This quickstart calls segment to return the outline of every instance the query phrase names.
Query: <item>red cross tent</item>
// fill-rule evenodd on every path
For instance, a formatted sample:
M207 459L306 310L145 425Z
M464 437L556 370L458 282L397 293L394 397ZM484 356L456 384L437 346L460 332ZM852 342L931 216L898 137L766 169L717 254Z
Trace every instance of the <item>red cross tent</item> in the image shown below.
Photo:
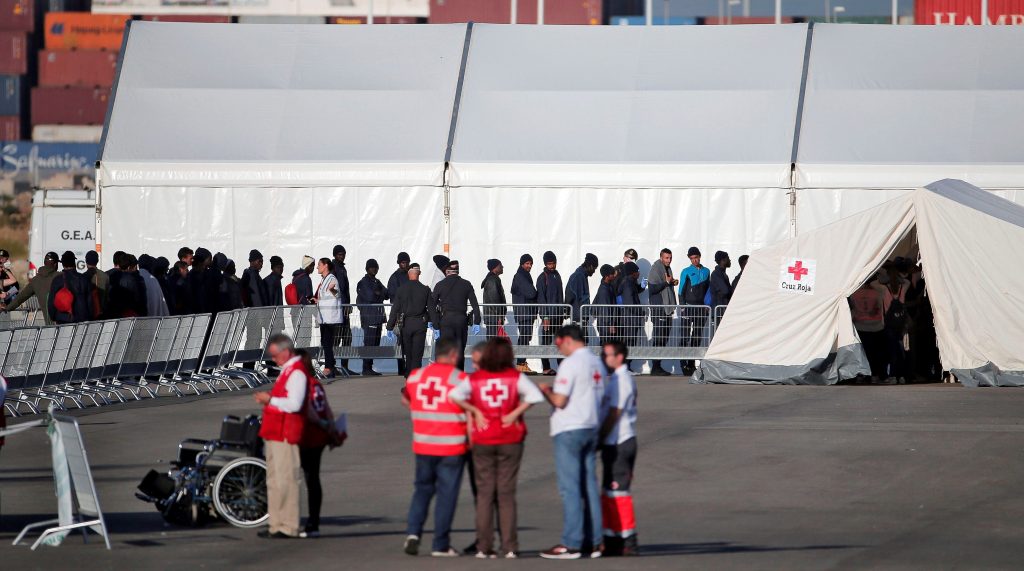
M698 374L699 381L721 383L830 384L871 372L852 320L847 298L896 253L919 254L933 313L942 366L967 386L1024 386L1024 299L1019 294L1024 288L1024 207L959 180L944 179L870 209L753 253Z

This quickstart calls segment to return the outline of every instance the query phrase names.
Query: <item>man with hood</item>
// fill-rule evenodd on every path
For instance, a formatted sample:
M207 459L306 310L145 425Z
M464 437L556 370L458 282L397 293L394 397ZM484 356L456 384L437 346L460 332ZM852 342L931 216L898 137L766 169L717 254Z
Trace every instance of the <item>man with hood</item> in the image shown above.
M581 306L591 304L589 279L596 271L599 266L598 258L593 253L587 253L583 262L571 275L566 285L564 298L566 303L572 305L573 320L579 324L581 318ZM585 337L588 327L583 325Z
M432 260L436 268L435 272L433 274L430 285L432 290L436 287L438 283L446 277L446 273L450 260L447 256L441 255L434 255Z
M146 283L139 272L138 261L134 255L125 253L119 259L119 271L112 276L110 298L111 318L140 317L148 317L149 305Z
M379 270L379 263L374 259L368 259L365 265L366 274L357 284L357 294L356 303L358 304L360 321L364 336L363 345L367 347L378 347L380 343L385 316L383 304L389 297L386 287L376 276ZM373 359L364 359L362 365L362 374L368 376L381 376L373 368Z
M196 313L208 313L215 314L222 310L221 301L221 285L223 281L223 274L214 267L211 252L205 248L199 247L194 254L192 268L189 274L189 288L192 299L192 310Z
M387 285L388 300L389 298L394 305L399 288L409 281L408 271L411 263L409 254L405 252L400 252L397 256L396 262L398 266L396 270L390 275ZM399 358L397 361L398 370L401 375L405 370L404 359Z
M169 308L173 315L185 315L194 313L191 308L192 300L189 289L189 284L188 280L189 268L185 262L178 260L169 271L167 278L171 291L171 297L174 306Z
M225 257L222 271L224 275L224 281L222 282L223 306L226 310L240 309L244 306L241 281L236 274L236 267L234 261ZM247 327L249 334L247 337L247 346L252 347L251 343L257 337L263 337L261 332L257 335L253 332L261 329L257 327ZM215 257L215 260L223 254L218 253Z
M503 273L503 266L499 259L489 259L487 263L488 272L481 284L483 292L482 298L484 306L483 313L487 339L498 335L498 329L502 326L506 312L506 298L500 277Z
M145 285L146 298L147 316L154 317L161 317L169 315L168 307L163 294L163 290L160 283L152 273L156 260L151 256L147 254L142 254L138 261L138 275L142 280Z
M460 348L457 366L458 370L464 370L464 357L467 340L467 329L471 321L474 336L479 334L481 321L479 304L471 283L459 276L459 261L451 260L446 271L446 277L433 289L428 306L430 313L430 322L439 326L440 338L454 339ZM471 316L467 316L467 303L472 306Z
M627 347L636 346L640 335L645 323L645 312L641 304L640 295L647 285L647 280L641 280L638 264L631 261L623 264L622 271L624 275L619 277L617 296L617 303L621 306L617 329L619 333L619 338ZM627 360L627 366L632 362Z
M346 318L352 313L351 302L350 284L345 263L347 251L343 245L338 244L333 247L333 267L332 272L337 280L340 294L339 299L345 319L338 325L337 330L338 347L352 345L351 320ZM352 374L348 367L349 363L348 359L339 359L339 365L343 374Z
M531 273L534 261L530 254L524 254L520 257L519 266L513 279L510 292L512 297L513 313L516 322L518 333L517 346L528 346L532 340L534 324L538 315L537 298L537 291ZM524 374L531 375L536 373L530 369L525 359L518 359L517 369Z
M539 315L541 319L540 344L544 346L551 345L554 340L554 334L563 324L566 315L564 308L555 306L564 304L564 291L561 277L557 269L557 258L553 252L547 250L543 255L544 269L536 281L537 303L542 305L539 309ZM555 376L554 360L545 358L542 362L544 376Z
M174 293L168 278L168 274L170 263L166 257L161 256L154 259L152 266L151 273L157 281L161 289L169 314L174 315L172 310L174 303Z
M59 258L55 252L48 252L44 258L44 264L24 288L20 290L12 302L6 305L5 311L12 311L16 309L31 297L35 295L45 323L50 326L53 322L48 309L48 300L51 283L56 277Z

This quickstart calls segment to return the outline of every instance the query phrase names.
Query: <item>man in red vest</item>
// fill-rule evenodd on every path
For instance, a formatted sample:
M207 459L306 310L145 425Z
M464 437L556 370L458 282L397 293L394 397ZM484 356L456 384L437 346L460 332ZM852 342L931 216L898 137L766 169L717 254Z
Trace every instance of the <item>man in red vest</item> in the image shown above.
M416 460L415 489L410 506L404 552L410 555L418 555L420 539L431 501L436 492L435 528L431 555L435 557L456 557L460 554L451 547L449 535L458 499L468 442L466 415L461 408L449 400L449 392L468 377L454 366L462 358L458 343L451 339L441 339L436 345L436 362L411 373L402 392L402 401L410 408L413 425L413 450Z
M268 340L268 354L281 371L271 391L254 393L255 400L264 406L262 424L259 435L264 439L267 468L267 494L269 518L269 528L258 533L261 538L291 538L299 536L301 464L299 446L306 420L302 413L305 400L309 373L295 352L294 342L287 335L278 333Z

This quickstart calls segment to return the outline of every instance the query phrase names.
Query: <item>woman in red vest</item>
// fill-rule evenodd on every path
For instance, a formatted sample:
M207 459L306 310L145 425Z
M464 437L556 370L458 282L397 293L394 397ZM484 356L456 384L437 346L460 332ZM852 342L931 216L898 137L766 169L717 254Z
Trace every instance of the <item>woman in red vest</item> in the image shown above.
M493 545L495 500L498 508L503 553L505 558L517 558L519 549L517 536L516 487L526 433L526 426L521 415L531 406L545 400L539 389L516 368L513 346L507 338L495 337L488 341L480 361L480 368L453 390L450 395L452 401L472 414L475 419L471 431L472 452L477 490L476 519L478 558L497 558Z

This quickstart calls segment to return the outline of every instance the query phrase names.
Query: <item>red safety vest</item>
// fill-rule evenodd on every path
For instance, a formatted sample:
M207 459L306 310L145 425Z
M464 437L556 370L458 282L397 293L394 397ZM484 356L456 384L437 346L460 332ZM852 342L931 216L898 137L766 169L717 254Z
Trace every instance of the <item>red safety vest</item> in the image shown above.
M453 366L435 363L412 372L406 384L407 396L409 400L413 425L413 450L415 454L434 456L451 456L462 455L467 452L467 425L465 412L449 400L449 393L460 381L465 379L465 375Z
M526 434L526 426L521 417L511 427L504 427L501 418L519 407L520 401L517 385L521 373L513 368L500 372L475 371L470 377L471 393L469 403L481 410L487 421L487 428L482 430L474 424L472 436L474 443L484 445L518 444L524 441Z
M261 429L259 435L265 440L285 442L291 444L299 444L302 438L306 420L302 410L295 413L286 413L269 404L264 407ZM288 394L286 386L288 377L295 371L299 371L308 376L309 372L305 370L301 360L297 359L290 364L284 366L270 393L272 397L286 398Z

